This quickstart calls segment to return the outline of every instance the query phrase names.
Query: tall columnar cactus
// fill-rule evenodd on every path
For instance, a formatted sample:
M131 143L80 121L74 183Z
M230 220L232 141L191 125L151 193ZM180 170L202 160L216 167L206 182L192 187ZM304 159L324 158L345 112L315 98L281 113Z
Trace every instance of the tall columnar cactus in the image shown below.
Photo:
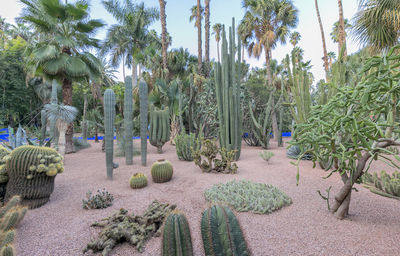
M241 41L238 37L238 47L235 46L235 23L233 17L232 22L232 26L229 30L229 50L228 47L228 42L227 42L225 29L223 26L222 39L222 63L217 63L215 70L215 79L219 121L219 135L220 147L226 148L226 150L237 150L235 157L237 161L240 156L242 135L240 101L240 84L241 76L240 72L241 56L240 52L241 46ZM238 58L237 63L234 59L237 52Z
M178 255L183 256L193 256L193 250L190 231L188 222L185 216L181 213L175 211L168 215L165 221L163 233L162 248L162 256L176 256Z
M47 147L29 146L22 146L12 151L6 164L6 168L9 176L9 180L7 186L5 199L6 201L15 195L20 195L22 199L22 204L26 205L30 208L37 208L49 201L50 196L54 189L54 183L55 177L58 173L62 173L64 169L61 155L56 150Z
M231 209L225 206L218 205L214 205L203 212L201 223L201 230L205 254L205 255L210 256L224 255L225 256L243 256L250 255L248 248L240 227L239 223Z
M54 117L53 119L50 119L50 135L51 139L54 144L54 149L55 147L58 151L59 133L59 132L57 128L57 121ZM53 80L52 83L51 100L51 104L58 104L58 99L57 94L58 88L58 84L56 80Z
M41 139L40 137L41 143L45 143L44 142L46 138L47 119L46 111L44 109L42 110L41 111Z
M125 150L126 164L128 165L132 165L133 163L133 110L133 106L132 87L132 83L128 82L126 84L125 82L124 104L124 122L125 144Z
M0 256L8 256L16 255L16 253L13 245L14 239L16 235L16 228L23 218L27 211L27 207L21 207L20 204L21 199L19 196L15 196L10 199L8 203L0 209Z
M113 161L114 134L115 109L116 101L115 95L112 89L107 89L104 94L104 115L105 121L104 119L105 135L105 149L106 157L107 177L112 180L114 166Z
M148 87L146 83L143 79L141 79L139 85L139 89L140 111L140 126L141 148L141 162L143 166L146 166L147 162L147 142L148 120Z
M165 143L169 140L170 136L170 126L169 113L169 109L167 106L165 109L161 110L153 106L150 110L150 130L149 134L150 144L156 147L157 147L158 153L162 153L162 148Z

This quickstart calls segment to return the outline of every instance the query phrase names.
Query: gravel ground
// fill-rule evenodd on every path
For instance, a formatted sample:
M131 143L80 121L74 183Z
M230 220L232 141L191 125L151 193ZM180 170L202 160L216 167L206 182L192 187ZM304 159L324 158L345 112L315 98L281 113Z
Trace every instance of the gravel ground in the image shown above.
M134 166L126 166L123 158L115 158L121 167L114 170L114 180L110 181L106 179L105 157L101 150L101 144L92 143L92 147L65 157L65 172L57 176L55 188L49 203L38 209L30 210L25 217L18 230L17 250L19 256L41 256L82 255L82 250L88 241L97 237L100 230L89 225L123 208L141 215L147 206L155 199L177 205L178 209L185 213L190 224L195 255L204 255L200 231L201 212L208 206L203 195L205 189L216 183L229 181L235 179L244 179L271 184L278 187L293 199L293 204L268 215L259 215L248 213L236 213L253 254L257 256L278 255L373 255L386 256L400 254L400 205L399 201L378 196L357 184L358 193L353 193L349 218L339 221L328 212L325 201L317 194L317 190L323 191L331 185L333 194L342 186L338 175L325 180L320 177L328 174L317 168L312 170L312 163L306 160L301 163L300 184L296 187L296 169L285 155L285 148L279 148L273 143L271 150L275 155L268 164L259 157L260 148L243 146L242 155L238 162L239 170L235 175L228 174L202 173L192 162L178 161L173 145L165 145L163 155L156 154L156 148L148 146L148 167L140 166L140 156L134 157ZM105 188L115 196L114 204L107 209L95 210L83 210L81 204L82 200L88 190L96 191L100 188ZM169 159L174 164L174 177L169 183L156 184L151 181L150 170L151 163L161 158ZM142 254L126 243L115 248L111 255L161 255L161 238L157 237L148 241ZM132 190L129 186L129 177L136 172L144 172L149 178L149 186L140 190ZM372 171L389 170L383 163L377 162L373 164ZM87 252L85 255L102 255Z

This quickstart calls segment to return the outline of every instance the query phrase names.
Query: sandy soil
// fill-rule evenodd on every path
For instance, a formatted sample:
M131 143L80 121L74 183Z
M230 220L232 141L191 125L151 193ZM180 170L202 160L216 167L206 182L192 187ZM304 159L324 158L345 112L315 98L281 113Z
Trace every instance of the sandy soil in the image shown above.
M155 199L177 205L186 215L190 224L195 255L204 255L200 232L201 213L208 205L203 196L203 191L215 183L238 179L244 179L271 184L278 187L289 195L293 200L293 204L269 215L259 215L248 213L235 213L241 224L251 250L255 256L278 255L400 255L400 202L373 194L361 186L357 185L359 192L352 195L349 218L341 221L333 217L327 210L326 201L322 200L316 191L323 191L331 185L333 194L340 188L341 182L337 175L326 180L320 178L327 174L319 169L312 169L312 163L304 160L301 165L300 185L296 187L296 169L285 155L286 150L272 145L271 151L276 154L267 165L258 155L260 148L243 146L242 154L238 163L239 171L236 175L202 173L192 162L178 161L173 145L166 145L162 155L156 153L156 148L149 146L148 167L140 166L140 156L134 157L134 166L126 166L123 158L115 158L120 165L114 172L114 180L110 181L106 179L105 157L101 151L101 143L93 143L92 147L66 156L65 172L57 176L55 188L49 203L38 209L29 211L18 229L17 251L19 256L41 256L82 255L82 250L90 239L96 238L100 229L90 227L90 224L123 208L141 215L147 206ZM113 206L100 210L83 210L81 206L82 199L88 190L95 191L100 188L105 188L113 194L115 198ZM151 163L161 158L172 160L174 167L174 177L169 183L156 184L151 181L150 172ZM161 255L161 238L152 238L146 245L144 253L140 254L132 247L126 244L116 247L110 255ZM132 174L141 171L149 177L149 186L140 190L132 190L129 186L129 179ZM382 163L376 162L372 169L377 171L390 169ZM85 255L95 255L89 252Z

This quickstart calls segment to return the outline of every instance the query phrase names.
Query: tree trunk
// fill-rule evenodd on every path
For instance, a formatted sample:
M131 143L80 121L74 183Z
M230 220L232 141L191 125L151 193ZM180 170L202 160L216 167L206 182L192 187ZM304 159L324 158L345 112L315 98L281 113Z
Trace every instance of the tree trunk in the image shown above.
M63 100L63 104L68 106L72 106L72 81L69 80L65 78L63 80L62 90ZM73 122L69 124L68 124L67 128L65 132L65 154L74 153L73 140L73 128L74 124ZM61 135L61 130L60 133Z
M339 53L337 54L340 54L342 50L342 47L345 47L343 57L347 56L346 42L346 38L344 22L343 10L342 1L340 0L338 0L339 14L339 26L338 30L339 36L338 34L339 49Z
M273 87L272 75L270 63L271 57L271 50L266 47L264 47L266 60L267 74L267 76L268 86ZM278 139L278 133L279 133L278 129L276 113L275 108L276 108L274 100L274 97L271 98L273 108L272 109L272 114L271 112L272 120L272 126L274 138L275 141L279 140Z
M163 69L166 70L167 68L167 40L166 36L167 32L166 25L166 20L165 7L166 1L164 0L159 0L160 8L160 15L162 31L162 53Z
M209 22L210 16L210 8L209 3L210 5L210 0L205 0L205 61L208 65L209 61L209 50L210 32L210 20Z
M326 82L328 82L328 75L329 69L328 62L326 45L324 32L322 23L319 11L318 4L317 0L315 0L315 9L316 7L317 16L320 28L321 35L323 48L324 60L324 65Z
M88 102L87 99L87 95L85 92L84 97L84 106L83 111L82 128L82 136L84 141L86 142L87 140L87 123L86 119L87 109Z
M201 29L201 9L200 0L197 0L197 15L196 24L198 31L198 73L201 74L202 74L202 41L201 34L202 36Z

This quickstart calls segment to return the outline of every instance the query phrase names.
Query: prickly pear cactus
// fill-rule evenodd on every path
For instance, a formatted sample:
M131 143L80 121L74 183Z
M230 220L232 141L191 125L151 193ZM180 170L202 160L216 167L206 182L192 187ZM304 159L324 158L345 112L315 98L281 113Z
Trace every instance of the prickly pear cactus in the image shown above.
M114 128L115 114L115 110L116 100L115 95L112 89L107 89L104 94L104 115L105 139L104 137L105 145L106 160L107 176L110 179L112 179L114 165L113 160L114 136Z
M151 172L152 178L155 183L162 183L170 181L173 175L173 167L170 161L164 159L160 159L153 164L151 168Z
M400 172L396 171L391 175L385 172L386 171L381 171L380 178L377 173L370 174L365 172L361 178L364 185L367 188L372 192L382 196L388 197L400 200Z
M132 175L130 179L130 187L133 189L138 189L146 187L148 182L147 179L147 177L142 173L136 173Z
M167 106L164 110L160 110L154 107L152 107L150 111L150 132L149 134L150 144L156 147L157 147L157 149L158 153L162 153L162 148L165 143L170 140L170 129L169 114L169 110Z
M193 256L193 250L191 237L189 225L187 220L185 216L181 213L177 211L174 211L166 218L164 226L162 244L162 256L174 256L178 255L185 256Z
M143 166L146 166L147 162L147 144L148 122L148 87L146 83L143 79L141 79L139 85L139 89L140 111L140 126L141 148L141 162Z
M224 255L225 256L243 256L250 255L250 251L249 251L238 221L231 209L225 206L218 205L214 205L203 212L201 223L201 230L205 254L205 255L210 256Z
M9 176L9 180L7 186L5 199L6 201L15 195L20 195L22 199L22 204L26 205L30 208L36 208L41 206L48 202L50 196L54 189L54 182L56 174L64 172L63 160L62 156L55 150L47 147L29 146L22 146L12 151L7 161L6 168Z

